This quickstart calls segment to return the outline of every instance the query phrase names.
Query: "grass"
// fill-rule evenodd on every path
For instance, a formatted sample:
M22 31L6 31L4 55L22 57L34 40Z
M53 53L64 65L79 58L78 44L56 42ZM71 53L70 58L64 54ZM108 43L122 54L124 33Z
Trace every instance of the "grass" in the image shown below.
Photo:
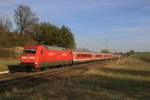
M22 99L23 100L27 100L25 99L32 100L148 100L150 96L150 82L146 81L134 80L126 78L123 78L119 76L116 77L116 74L113 75L113 77L105 75L89 73L87 74L86 72L86 74L76 77L76 76L68 78L58 78L52 81L51 81L46 78L38 78L20 85L18 83L16 86L12 86L6 91L2 91L1 94L0 99L5 100L9 99L16 100Z
M129 58L124 58L120 60L119 60L116 62L114 62L107 64L107 67L118 68L123 69L136 70L145 71L149 70L150 72L150 68L149 65L150 67L150 62L146 62L142 60L136 58L128 57Z
M15 59L1 59L0 61L0 65L5 65L18 64L19 62L19 60Z
M14 65L19 63L19 60L15 59L0 59L0 72L3 71L7 71L8 69L8 65Z
M144 61L150 62L150 52L147 52L143 53L135 54L131 55L132 58L136 58Z
M27 81L23 83L17 84L11 85L13 86L3 87L1 85L0 92L0 99L5 100L27 100L79 100L149 100L150 96L150 63L144 61L140 59L130 57L128 58L124 58L122 59L108 64L103 67L99 65L91 66L88 71L80 73L76 73L76 75L74 75L66 74L69 76L65 77L62 75L60 75L51 80L47 77L37 78Z

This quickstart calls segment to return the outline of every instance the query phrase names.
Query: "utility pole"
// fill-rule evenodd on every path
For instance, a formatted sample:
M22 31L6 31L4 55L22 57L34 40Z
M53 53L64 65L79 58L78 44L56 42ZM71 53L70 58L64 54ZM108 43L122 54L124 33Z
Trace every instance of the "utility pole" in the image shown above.
M105 39L105 48L108 49L109 49L108 44L109 46L109 40L107 39Z

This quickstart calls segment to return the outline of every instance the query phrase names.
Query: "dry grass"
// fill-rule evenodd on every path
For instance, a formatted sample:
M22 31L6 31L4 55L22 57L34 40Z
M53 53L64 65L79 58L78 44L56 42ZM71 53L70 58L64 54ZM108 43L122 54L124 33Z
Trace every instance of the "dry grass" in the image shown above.
M19 60L10 58L11 59L6 58L8 59L0 59L0 72L4 71L8 71L8 65L14 65L19 64Z
M116 61L115 63L111 63L103 67L99 65L91 66L87 72L79 71L84 69L76 70L74 71L76 72L70 72L62 75L58 75L55 79L51 80L46 77L33 79L25 82L0 89L0 99L5 100L37 100L149 100L150 96L150 69L147 62L147 66L146 67L145 62L140 61L140 60L129 58L130 63L126 63L128 59L127 57L127 59L123 59L120 61ZM135 64L138 63L138 65ZM142 66L144 67L139 67Z
M108 63L105 67L109 68L113 68L117 69L115 68L125 69L136 70L145 71L150 70L150 66L149 68L150 64L150 63L142 61L142 60L134 58L129 57L127 58L123 58L114 62L110 63Z

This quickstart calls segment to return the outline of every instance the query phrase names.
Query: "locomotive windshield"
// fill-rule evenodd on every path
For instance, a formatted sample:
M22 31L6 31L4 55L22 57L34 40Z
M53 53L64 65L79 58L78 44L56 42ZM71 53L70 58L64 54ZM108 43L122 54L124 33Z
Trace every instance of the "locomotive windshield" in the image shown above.
M35 54L36 53L36 49L24 49L24 53L27 54Z

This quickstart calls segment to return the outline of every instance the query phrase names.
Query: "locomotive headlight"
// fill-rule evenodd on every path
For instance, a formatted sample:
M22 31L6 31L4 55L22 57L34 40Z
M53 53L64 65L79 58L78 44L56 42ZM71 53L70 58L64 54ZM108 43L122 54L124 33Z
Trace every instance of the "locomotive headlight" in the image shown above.
M35 61L35 65L38 65L37 61L36 63Z
M35 67L39 67L39 65L36 61L35 63Z

